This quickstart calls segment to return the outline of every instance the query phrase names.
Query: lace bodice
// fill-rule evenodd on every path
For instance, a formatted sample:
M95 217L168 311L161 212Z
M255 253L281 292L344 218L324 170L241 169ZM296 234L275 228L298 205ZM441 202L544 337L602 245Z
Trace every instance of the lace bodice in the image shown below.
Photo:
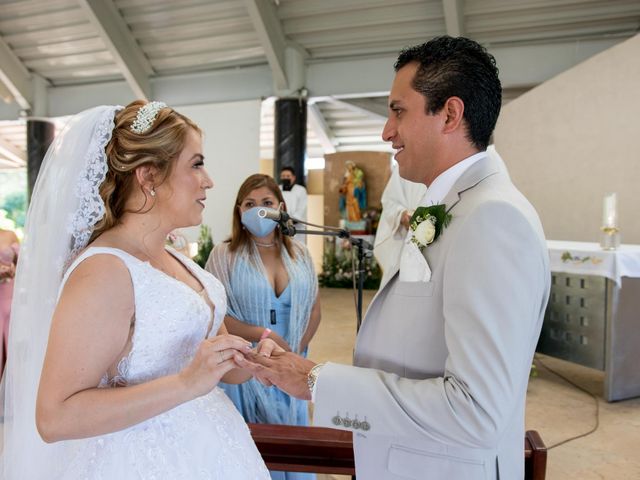
M203 296L188 286L152 266L149 262L145 262L119 249L103 247L90 247L73 262L63 280L63 285L74 268L87 258L99 254L117 255L129 269L134 291L135 317L131 351L118 363L118 374L110 379L106 374L100 386L137 384L159 377L179 372L192 358L199 344L205 338L211 322L211 308ZM168 249L200 282L204 287L206 295L214 306L214 318L209 335L214 337L222 323L226 310L226 298L224 287L214 276L203 270L192 261L172 249Z

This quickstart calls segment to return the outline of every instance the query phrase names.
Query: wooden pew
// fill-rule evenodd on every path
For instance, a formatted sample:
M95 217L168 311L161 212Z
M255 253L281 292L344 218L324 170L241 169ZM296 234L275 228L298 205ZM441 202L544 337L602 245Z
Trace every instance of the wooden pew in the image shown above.
M260 424L249 424L253 438L267 466L272 470L355 475L355 468L351 432L329 428ZM525 480L545 480L547 455L545 445L537 431L527 431L524 438Z

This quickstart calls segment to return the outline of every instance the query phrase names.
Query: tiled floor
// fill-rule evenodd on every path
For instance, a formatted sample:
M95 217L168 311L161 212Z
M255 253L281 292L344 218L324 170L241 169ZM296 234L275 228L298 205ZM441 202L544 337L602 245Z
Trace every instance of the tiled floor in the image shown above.
M640 479L640 398L614 403L608 403L602 399L603 373L552 358L541 356L541 360L547 365L599 397L600 425L596 432L588 436L551 449L548 456L547 480L593 480L597 479L634 480ZM526 428L538 430L546 444L550 446L569 437L589 431L595 424L595 403L593 398L571 386L545 369L542 365L538 365L538 376L531 379L528 390L526 421ZM322 305L322 320L319 330L310 347L310 358L316 361L330 360L350 364L355 336L355 310L351 290L323 289L321 293ZM364 296L366 305L371 300L374 292L367 291ZM346 477L334 476L341 479Z

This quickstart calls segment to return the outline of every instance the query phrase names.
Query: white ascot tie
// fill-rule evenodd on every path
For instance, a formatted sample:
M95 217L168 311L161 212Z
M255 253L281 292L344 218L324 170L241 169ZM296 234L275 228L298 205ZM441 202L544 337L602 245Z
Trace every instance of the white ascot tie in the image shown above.
M410 228L405 240L401 254L400 263L399 280L403 282L429 282L431 278L431 270L426 260L419 247L415 244L411 242L413 232Z
M487 155L484 150L464 159L443 172L428 186L427 190L420 203L419 206L429 206L441 203L455 183L468 168L479 160ZM400 261L400 267L399 280L409 282L428 282L431 278L431 270L426 260L419 247L410 241L413 233L410 228L403 246Z

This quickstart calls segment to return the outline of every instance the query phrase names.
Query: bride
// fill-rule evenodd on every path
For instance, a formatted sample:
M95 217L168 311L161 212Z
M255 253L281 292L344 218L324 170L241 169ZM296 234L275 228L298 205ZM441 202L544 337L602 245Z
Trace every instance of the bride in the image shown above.
M200 129L190 120L160 102L135 101L126 107L96 107L75 116L49 149L35 187L27 221L24 247L18 264L5 389L2 466L3 479L269 479L269 474L241 417L217 383L242 383L251 377L236 364L252 346L243 339L228 334L222 322L227 307L222 284L183 255L165 247L165 238L173 229L201 223L206 191L214 185L205 169ZM257 345L258 352L267 356L280 348L268 338Z

